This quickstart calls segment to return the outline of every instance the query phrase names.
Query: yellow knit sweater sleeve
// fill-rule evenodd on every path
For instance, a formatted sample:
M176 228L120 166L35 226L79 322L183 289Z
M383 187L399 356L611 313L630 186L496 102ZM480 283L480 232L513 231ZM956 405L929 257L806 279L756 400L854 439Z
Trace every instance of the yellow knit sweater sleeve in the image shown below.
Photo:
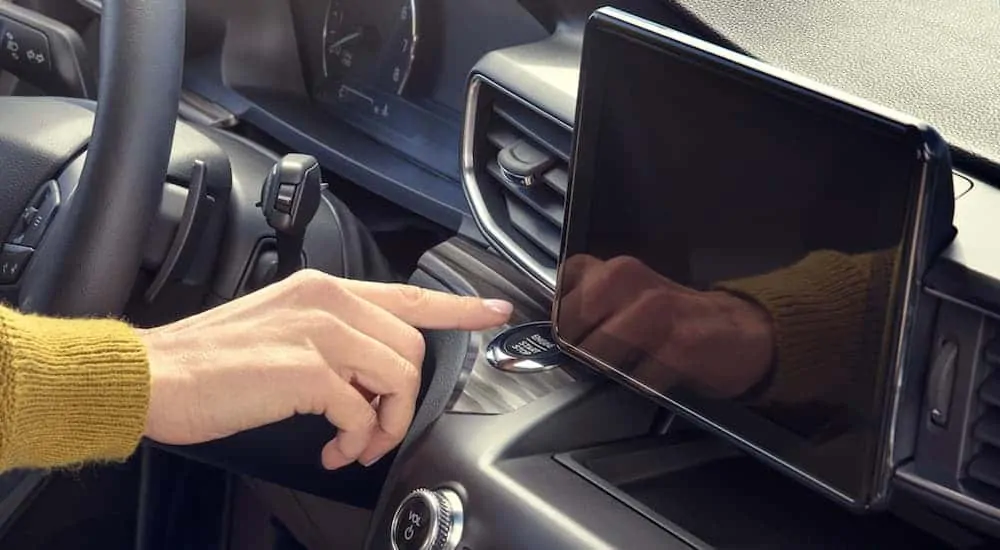
M760 400L765 402L806 403L843 392L843 385L858 380L857 369L877 369L882 341L878 338L884 323L893 267L897 260L898 248L863 254L852 255L831 251L817 251L791 266L760 276L720 283L717 287L752 300L768 311L774 326L775 338L775 364L770 382Z
M146 350L133 329L122 321L101 319L59 319L23 314L0 306L0 471L19 467L46 468L72 465L88 461L112 461L124 459L136 449L145 425L149 396L149 372Z

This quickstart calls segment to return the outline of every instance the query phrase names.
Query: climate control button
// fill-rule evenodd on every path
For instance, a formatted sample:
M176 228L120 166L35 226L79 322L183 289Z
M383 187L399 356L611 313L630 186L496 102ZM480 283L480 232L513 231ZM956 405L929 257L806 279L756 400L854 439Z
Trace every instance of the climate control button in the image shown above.
M464 520L462 500L456 491L445 488L433 490L422 488L413 491L402 500L395 513L391 525L391 541L394 550L456 550L461 539Z

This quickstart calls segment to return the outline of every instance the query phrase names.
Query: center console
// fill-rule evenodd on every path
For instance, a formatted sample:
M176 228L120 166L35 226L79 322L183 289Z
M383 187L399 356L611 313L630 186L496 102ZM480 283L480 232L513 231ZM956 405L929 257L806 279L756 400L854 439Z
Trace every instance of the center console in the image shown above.
M946 178L949 197L935 196L939 206L953 204L957 237L946 247L924 248L906 319L911 347L887 391L895 409L885 433L879 497L852 511L843 499L756 452L732 433L706 431L704 424L670 412L684 409L683 403L665 408L561 354L549 354L554 341L546 324L559 281L573 191L571 157L580 151L572 140L581 133L576 90L580 75L580 29L561 28L548 40L489 54L470 75L462 149L463 181L477 224L491 246L489 251L457 239L441 244L424 255L414 282L454 292L513 301L517 308L509 328L470 336L452 386L438 399L440 413L404 444L391 470L373 516L366 549L597 548L780 548L827 547L988 548L1000 534L1000 439L995 411L1000 405L997 320L1000 316L1000 268L992 241L1000 191L967 171L961 156ZM550 59L554 77L548 81L533 70L533 59ZM943 211L931 207L929 220Z
M427 398L440 404L442 413L436 421L415 427L419 435L405 442L393 465L371 521L366 549L480 550L498 548L800 548L818 544L828 547L878 547L904 543L906 548L940 548L943 542L895 515L859 516L762 463L726 441L710 434L560 354L554 366L518 372L496 358L494 346L504 344L493 332L470 335L461 371L450 376L455 382L452 395L437 397L433 388ZM441 244L424 255L414 279L425 285L458 293L511 300L517 305L511 325L498 332L513 337L507 346L529 351L544 349L545 297L526 275L476 245L457 239Z

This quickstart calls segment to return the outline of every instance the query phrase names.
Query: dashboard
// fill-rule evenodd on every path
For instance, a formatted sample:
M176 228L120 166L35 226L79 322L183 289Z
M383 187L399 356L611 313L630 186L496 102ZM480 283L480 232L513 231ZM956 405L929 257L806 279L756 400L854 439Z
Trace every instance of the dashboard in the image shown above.
M550 33L516 0L488 1L425 0L364 3L345 0L294 0L287 2L252 0L248 2L208 2L191 4L185 89L294 148L313 151L327 168L451 230L473 226L460 184L459 146L465 89L469 70L486 52L544 39Z
M368 548L391 548L397 513L417 490L439 490L428 502L455 507L455 499L465 504L463 547L621 548L626 547L737 547L750 541L770 548L783 541L838 540L850 548L878 541L921 540L915 524L929 529L942 517L994 538L1000 534L1000 259L994 237L1000 198L1000 104L995 100L1000 71L993 53L1000 44L995 11L978 2L963 10L937 0L882 3L877 8L862 0L809 9L799 2L744 3L691 0L620 0L611 4L714 43L754 55L874 101L923 118L939 129L953 149L957 237L925 275L916 325L925 345L898 386L901 419L896 427L892 508L916 504L933 512L901 525L888 518L877 525L847 514L781 476L770 476L730 448L680 429L647 401L594 379L573 362L560 363L539 377L495 370L484 359L491 333L431 342L440 356L456 357L456 371L435 376L423 422L400 451L375 509ZM584 0L287 0L191 2L184 86L206 117L220 109L288 147L315 155L326 169L459 235L463 244L446 243L425 253L413 281L452 292L508 297L518 303L521 322L543 319L554 291L576 112L583 24L598 3ZM546 157L543 186L510 186L497 161L499 153L517 141ZM900 36L891 48L880 38L889 27ZM774 498L723 498L740 491Z

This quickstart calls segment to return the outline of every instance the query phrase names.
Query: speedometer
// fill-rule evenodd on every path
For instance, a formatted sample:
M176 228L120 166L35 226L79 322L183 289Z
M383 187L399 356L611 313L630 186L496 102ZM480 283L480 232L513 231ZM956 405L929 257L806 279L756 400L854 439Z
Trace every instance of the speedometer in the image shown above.
M371 91L401 94L405 88L413 63L417 38L417 21L415 0L329 0L323 36L323 72L328 84L342 97L346 94L364 95Z

